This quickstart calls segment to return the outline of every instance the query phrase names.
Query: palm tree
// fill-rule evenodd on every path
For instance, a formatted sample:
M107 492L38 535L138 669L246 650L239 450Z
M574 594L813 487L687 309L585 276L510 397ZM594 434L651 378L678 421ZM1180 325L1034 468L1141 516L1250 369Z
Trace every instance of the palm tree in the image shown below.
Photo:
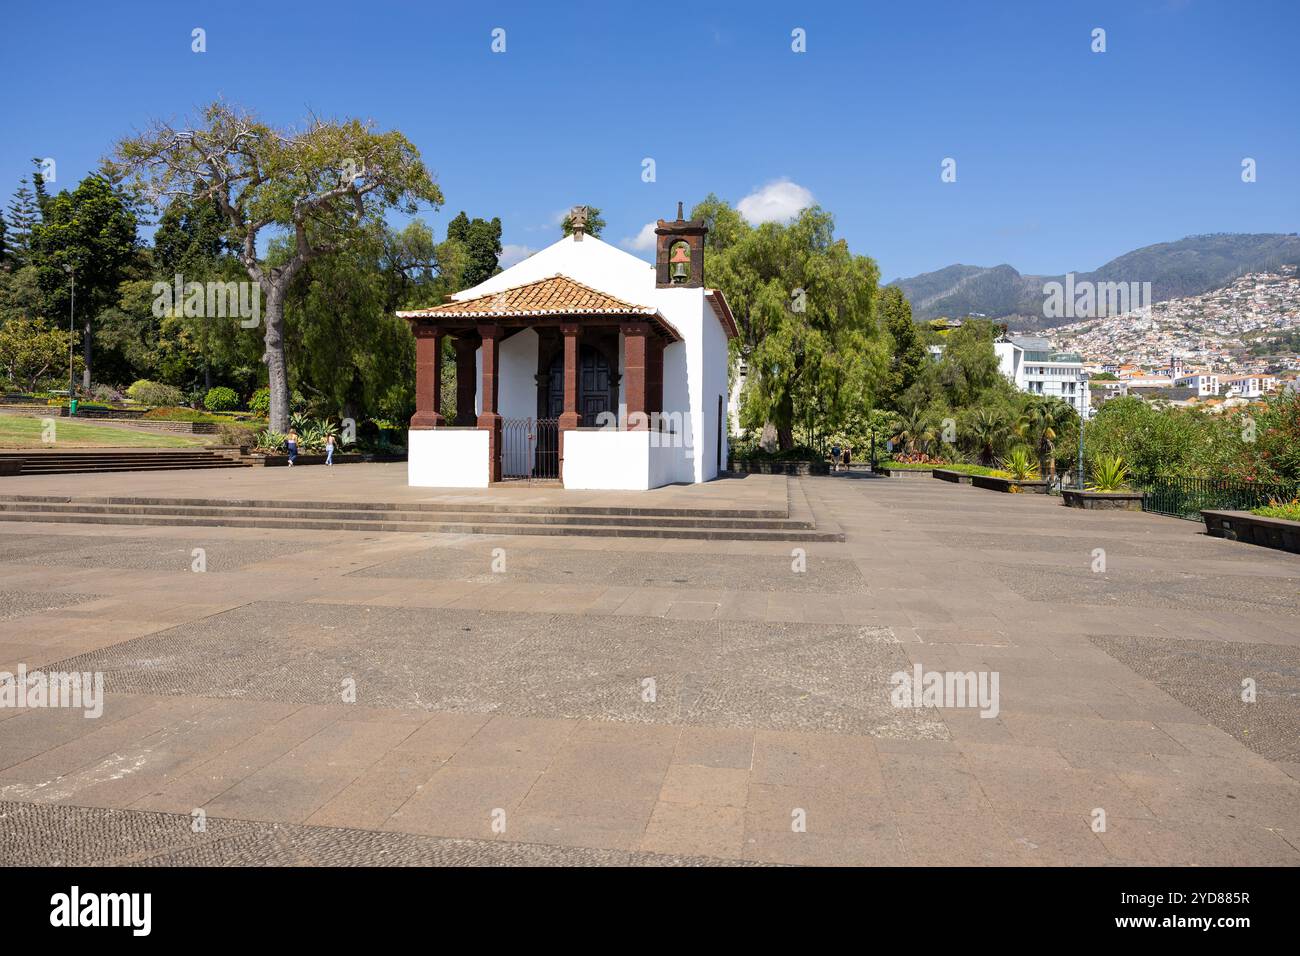
M969 432L978 452L980 464L990 466L1004 443L1008 433L1008 423L1001 409L980 408L969 426Z
M1027 405L1015 427L1016 433L1035 448L1039 457L1040 469L1048 475L1049 480L1054 480L1055 473L1054 443L1075 413L1073 407L1069 403L1053 398L1036 398Z
M903 442L909 454L916 454L919 448L927 446L934 439L935 435L932 422L928 414L918 406L900 414L900 420L897 432L891 439L896 442Z

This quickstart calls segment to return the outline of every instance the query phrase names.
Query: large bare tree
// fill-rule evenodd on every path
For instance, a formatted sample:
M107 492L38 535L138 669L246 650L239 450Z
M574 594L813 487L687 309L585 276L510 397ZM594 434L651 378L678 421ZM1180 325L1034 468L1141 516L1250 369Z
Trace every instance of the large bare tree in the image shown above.
M444 197L414 147L399 131L375 132L372 125L358 120L327 121L312 116L302 129L275 129L245 110L217 101L204 108L192 124L181 126L155 120L145 132L119 141L110 162L124 175L131 176L152 203L161 206L178 196L211 198L223 216L232 243L251 279L260 287L270 399L270 428L286 432L290 416L288 380L284 348L284 299L292 279L310 260L343 247L379 225L390 208L414 214L422 202L437 207ZM259 238L284 236L284 254L267 256L268 243Z

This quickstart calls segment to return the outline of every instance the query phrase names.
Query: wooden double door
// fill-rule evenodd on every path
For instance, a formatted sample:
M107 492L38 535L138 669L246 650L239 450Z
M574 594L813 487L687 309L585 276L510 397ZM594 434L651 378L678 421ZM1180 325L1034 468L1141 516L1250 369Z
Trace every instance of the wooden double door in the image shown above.
M611 368L609 361L604 352L590 345L583 344L579 348L577 405L583 427L595 427L598 422L598 416L606 412L616 412L617 386L616 370ZM553 358L549 371L546 418L558 418L564 410L564 356L562 351Z

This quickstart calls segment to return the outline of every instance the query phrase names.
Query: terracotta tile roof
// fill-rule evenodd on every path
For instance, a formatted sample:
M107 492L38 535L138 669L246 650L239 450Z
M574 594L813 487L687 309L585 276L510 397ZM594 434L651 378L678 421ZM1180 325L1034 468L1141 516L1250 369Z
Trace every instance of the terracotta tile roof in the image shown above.
M432 317L472 319L523 316L603 315L654 316L658 310L651 306L635 305L594 289L565 276L558 275L469 299L449 302L427 309L398 312L400 318Z
M739 332L734 317L721 290L711 288L706 290L706 297L716 316L723 327L728 339L739 337Z

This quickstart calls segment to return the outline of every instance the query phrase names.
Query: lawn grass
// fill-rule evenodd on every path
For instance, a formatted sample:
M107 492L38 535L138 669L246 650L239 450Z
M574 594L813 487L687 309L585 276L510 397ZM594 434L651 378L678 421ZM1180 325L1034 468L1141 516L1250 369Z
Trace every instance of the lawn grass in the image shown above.
M101 447L170 448L201 447L207 443L202 436L180 435L95 424L60 418L54 418L56 442L50 443L44 442L44 419L17 415L0 415L0 448L39 448L56 449Z

